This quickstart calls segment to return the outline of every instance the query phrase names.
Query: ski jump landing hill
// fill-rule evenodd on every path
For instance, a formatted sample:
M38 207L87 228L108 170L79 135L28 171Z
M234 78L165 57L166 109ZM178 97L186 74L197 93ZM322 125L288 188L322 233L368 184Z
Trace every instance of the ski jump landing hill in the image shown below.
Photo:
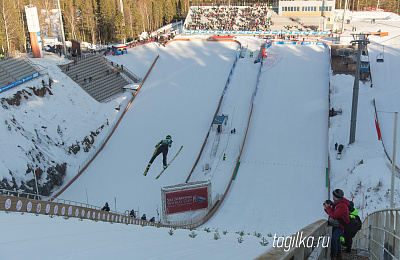
M207 41L176 41L159 50L160 56L133 103L129 104L124 116L107 144L76 181L63 191L62 197L74 201L89 200L89 204L102 205L107 201L116 208L125 210L140 207L140 212L152 216L159 212L160 188L185 182L188 173L196 163L196 155L207 145L205 141L210 133L210 123L217 113L232 110L230 122L234 122L239 132L227 144L224 150L232 159L217 167L220 178L226 181L213 186L213 192L224 194L229 200L217 204L223 207L207 225L239 229L243 222L257 215L254 225L261 231L271 232L271 226L275 226L280 234L289 234L322 217L320 203L326 196L327 141L328 95L329 77L326 72L329 68L329 49L315 44L311 46L288 46L270 45L268 51L272 55L281 55L280 62L269 69L265 63L255 64L253 58L238 59L241 47L236 41ZM161 169L160 158L152 167L146 178L142 174L153 151L152 146L167 134L171 134L175 143L171 149L173 155L182 144L186 147L158 182L153 178ZM293 203L298 192L309 200L306 204L316 205L307 210L300 203ZM259 39L251 39L249 49L257 50L260 44ZM285 228L274 222L273 218L279 219L283 215L288 216L284 220ZM243 158L237 157L238 150L243 151ZM203 174L203 180L210 180L209 176ZM230 132L225 132L222 138L228 137ZM232 171L238 176L234 182ZM247 144L243 145L248 130ZM310 67L306 69L304 65L305 60ZM196 179L202 175L195 171ZM243 221L231 215L240 216ZM232 189L227 191L232 183ZM249 194L243 196L244 191Z
M160 48L160 56L137 96L107 144L81 176L62 193L61 197L79 201L86 198L86 189L90 200L90 204L103 205L105 201L111 202L116 197L118 208L125 209L140 208L140 212L156 217L157 204L161 202L160 191L161 187L184 182L195 161L196 155L200 149L216 109L228 75L241 47L237 42L193 42L189 45L185 42L174 42L165 48ZM174 142L169 154L173 155L182 144L184 148L179 156L158 181L153 179L161 169L161 162L157 159L145 178L143 172L154 150L153 146L167 134L171 135ZM205 44L211 44L210 49L204 50ZM122 184L117 180L124 180Z
M314 221L325 217L320 207L322 198L326 198L328 194L328 121L329 99L329 46L320 42L290 42L278 41L267 45L268 58L261 66L255 84L250 111L248 130L242 156L238 161L240 165L235 181L220 209L212 219L204 225L216 228L229 229L235 228L238 230L252 226L253 230L290 234ZM297 203L299 196L305 199L309 210L304 210L303 202ZM240 74L240 62L234 72ZM232 84L238 79L233 77ZM236 219L231 216L241 216Z

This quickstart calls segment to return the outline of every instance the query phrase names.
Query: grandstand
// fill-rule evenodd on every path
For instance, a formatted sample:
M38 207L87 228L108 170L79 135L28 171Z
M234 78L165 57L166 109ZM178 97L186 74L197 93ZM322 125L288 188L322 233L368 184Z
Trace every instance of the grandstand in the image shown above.
M8 58L0 61L0 87L4 87L4 90L10 88L7 86L12 86L20 84L26 81L28 77L34 74L39 72L39 69L32 64L31 64L26 60L22 58ZM23 81L16 84L12 84L21 80Z
M129 84L132 80L122 74L120 70L108 64L104 59L104 58L98 55L90 55L82 59L71 62L61 66L64 72L86 91L91 96L99 102L105 102L124 91L123 87Z
M206 6L199 8L191 8L185 22L184 27L189 30L232 30L236 31L255 30L268 30L270 23L271 10L265 6L249 7L224 6L218 7Z
M202 7L193 7L190 9L184 25L185 30L199 30L222 31L313 31L322 29L328 27L326 20L330 20L320 16L312 15L306 12L290 12L294 16L280 15L266 6L254 6L250 7L232 6L222 6L218 7L204 6Z

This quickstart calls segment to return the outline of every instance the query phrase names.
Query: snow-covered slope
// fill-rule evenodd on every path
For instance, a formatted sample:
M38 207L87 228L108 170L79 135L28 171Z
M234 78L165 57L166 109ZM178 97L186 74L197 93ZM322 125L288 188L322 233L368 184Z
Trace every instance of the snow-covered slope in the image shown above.
M303 106L286 100L279 103L270 96L270 91L275 90L277 97L286 94L283 90L289 87L285 85L279 89L261 89L255 105L255 111L293 108L285 114L285 118L274 118L272 112L255 112L256 127L250 129L249 138L243 155L245 160L229 195L217 214L207 225L219 229L221 240L214 240L214 233L199 232L205 227L197 229L198 236L193 239L189 237L190 231L178 231L172 236L164 229L120 225L29 215L0 213L2 231L6 234L0 244L1 255L14 258L53 259L55 254L61 258L109 258L113 252L116 258L136 256L147 259L187 259L188 253L192 259L204 259L204 253L210 259L252 259L265 250L253 235L254 230L260 232L272 244L272 239L267 236L267 232L287 235L303 227L317 218L324 217L322 202L328 195L311 185L305 185L291 165L267 166L272 173L284 170L292 174L293 182L288 182L286 175L273 176L265 173L252 162L266 162L269 157L281 162L288 156L298 162L310 162L308 157L293 157L293 153L305 147L291 147L285 150L273 136L281 134L289 134L287 141L297 135L307 137L320 126L310 130L294 116L298 108L308 116L314 113L317 118L321 113L311 109L318 106ZM148 68L159 52L160 62L144 87L142 98L132 108L105 149L85 174L60 197L86 201L86 188L90 204L103 205L106 200L120 211L140 207L140 211L151 217L160 206L159 187L166 185L180 183L185 179L198 149L193 147L203 142L209 126L216 104L214 98L218 99L227 78L227 73L215 73L219 66L231 66L235 51L230 46L211 48L200 45L184 51L175 50L172 45L158 49L155 45L141 49L149 55L134 51L130 52L136 60L128 55L112 58L117 62L122 63L141 77L138 64L128 65L129 61L142 63ZM385 46L385 64L372 63L373 88L367 83L360 86L356 141L353 145L348 146L353 77L345 75L331 75L330 106L343 109L343 115L330 118L329 142L331 189L341 188L350 200L354 194L354 201L363 216L375 210L388 207L389 201L387 194L390 187L390 168L386 166L387 160L376 134L372 101L375 97L379 111L395 110L397 91L397 67L399 43L397 19L381 20L372 25L365 17L356 20L354 12L351 24L346 26L345 34L351 34L351 26L357 26L358 31L389 31L389 37L371 36L369 48L371 61ZM89 122L93 114L86 104L103 112L97 124L91 125L82 121L80 130L73 131L73 139L79 140L117 113L114 108L120 101L116 100L106 104L93 104L89 97L77 87L66 85L62 75L57 76L57 68L49 68L56 81L54 87L60 102L68 100L71 95L78 109L73 105L64 105L68 110L57 109L57 101L51 105L43 104L56 97L46 95L44 99L32 97L24 105L17 107L4 119L10 120L13 113L20 119L25 112L21 107L47 107L25 121L24 129L33 129L32 125L37 124L39 128L55 116L54 109L63 118L74 113ZM167 133L173 135L174 143L169 156L183 143L185 150L157 183L153 178L161 167L161 158L156 160L147 177L141 175L153 151L153 145ZM291 80L290 67L294 74L306 69L303 65L317 57L316 65L323 59L318 51L308 56L296 49L290 51L298 66L279 67L280 63L265 73L269 77L262 79L266 87ZM7 147L2 151L1 172L2 176L9 176L5 161L20 168L22 172L26 167L21 164L24 154L12 146L20 145L28 151L32 142L15 143L21 134L13 129L10 133L5 124L0 136ZM391 138L393 131L392 114L385 115L378 111L384 141L390 155ZM204 104L195 103L190 92L180 86L197 85L192 79L204 80L208 75L214 77L198 88L206 88L209 94L204 98L205 92L195 92L203 100ZM290 89L292 95L304 99L304 90L313 87L302 77L296 83L299 87ZM189 119L192 111L182 111L182 104L175 99L188 95L188 100L183 101L183 105L201 107L204 111ZM285 126L286 117L293 121L292 132L285 132L271 126L265 120L275 121L274 125ZM240 68L236 72L244 77L233 76L234 81L250 76L248 80L240 83L252 85L252 72ZM298 218L285 216L292 209L302 205L301 215L305 211L312 216L302 215ZM276 157L273 150L262 150L263 144L258 140L267 140L283 156ZM336 160L335 142L345 144L345 149L341 160ZM78 163L86 158L82 152L72 159L71 167L77 167ZM28 85L23 85L1 94L7 98ZM235 231L245 231L244 242L239 244ZM325 79L328 72L321 74L311 75L317 80ZM251 184L247 175L256 173L261 176L254 176L255 182ZM65 251L66 242L73 243L74 250ZM399 205L399 192L396 188L395 205ZM169 111L182 115L188 115L184 119L172 115ZM271 49L282 55L290 50ZM280 188L288 192L284 193L276 186L283 182L288 184ZM194 77L194 66L203 76ZM60 161L68 160L64 153L60 153ZM276 206L267 205L268 200L278 202ZM39 86L41 82L30 82L31 86ZM205 66L211 65L214 71L207 71ZM316 180L315 186L321 187L321 180ZM251 51L257 51L257 44L253 44ZM248 107L245 97L239 100ZM315 170L320 170L322 164L316 164ZM225 162L233 165L230 156ZM198 129L193 130L191 124L197 124ZM136 112L143 114L146 118L140 118ZM32 178L23 174L19 178ZM226 227L227 237L222 234ZM68 124L75 125L71 118ZM263 182L268 182L266 191ZM180 62L189 68L179 66ZM279 222L283 216L288 219ZM313 153L317 149L307 149ZM258 67L248 66L252 70ZM241 123L237 121L231 127ZM314 154L317 159L321 154ZM45 59L42 63L51 62ZM117 202L114 206L114 196Z
M105 137L110 128L110 124L118 117L118 113L115 109L127 99L132 94L126 93L107 103L98 103L61 71L56 65L66 62L55 55L47 54L43 60L32 60L46 68L49 76L43 76L7 91L1 94L2 111L0 116L3 123L0 138L0 152L1 156L0 177L3 180L0 187L11 189L33 190L34 185L33 178L33 171L37 169L40 175L39 182L41 194L50 195L52 186L60 181L67 172L76 175L79 165L86 159L87 153L83 150L93 151L95 146ZM21 102L12 104L10 100L16 100L19 96ZM49 87L49 77L54 81ZM29 186L24 189L24 183ZM45 86L41 83L43 79Z

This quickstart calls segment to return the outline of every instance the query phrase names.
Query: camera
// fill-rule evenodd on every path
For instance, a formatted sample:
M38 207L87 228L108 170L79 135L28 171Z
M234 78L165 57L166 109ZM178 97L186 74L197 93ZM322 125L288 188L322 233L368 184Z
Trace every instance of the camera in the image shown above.
M334 203L332 201L328 199L328 200L325 201L326 204L331 205Z

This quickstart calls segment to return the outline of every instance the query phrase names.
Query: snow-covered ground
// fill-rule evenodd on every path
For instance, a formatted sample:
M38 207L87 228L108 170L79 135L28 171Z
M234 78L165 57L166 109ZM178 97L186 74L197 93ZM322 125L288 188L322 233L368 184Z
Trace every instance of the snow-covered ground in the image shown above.
M344 34L349 35L353 33L370 33L380 31L389 33L388 37L370 36L368 48L371 66L372 80L373 86L370 81L360 85L358 104L356 139L355 143L349 146L351 108L354 77L346 75L338 75L331 77L331 107L343 109L343 115L331 118L330 125L330 144L331 188L342 187L347 197L354 200L356 206L364 217L373 211L389 207L390 203L391 169L383 149L382 142L378 140L375 124L373 101L375 98L378 117L384 145L388 154L392 157L394 122L394 112L399 110L398 100L399 96L397 72L396 68L400 58L400 27L399 18L396 14L384 12L352 12L348 14L352 19L350 24L345 25L346 30ZM344 154L341 161L337 161L333 152L335 142L345 144ZM395 181L395 190L394 203L395 207L399 207L400 200L399 177ZM376 63L376 57L384 51L384 63ZM398 167L400 157L398 152L395 160ZM357 32L350 31L352 26L357 26ZM375 23L371 23L371 19L376 19Z
M331 92L330 97L331 107L342 109L344 114L330 118L329 133L327 127L328 71L329 65L326 50L321 46L271 46L269 59L280 57L262 68L259 88L255 99L253 115L238 174L225 201L217 213L208 223L194 231L199 235L191 239L189 230L175 230L172 236L168 234L168 229L93 222L17 213L0 213L2 236L0 240L0 259L25 259L28 255L32 259L70 259L80 257L101 259L135 257L141 259L204 259L204 253L211 259L253 259L272 245L272 239L267 234L289 235L318 219L326 217L321 204L328 197L325 185L325 170L329 151L331 189L342 188L347 198L353 199L363 215L389 206L390 172L381 142L377 138L372 100L376 99L379 120L385 147L391 157L393 127L393 111L399 108L396 72L399 56L399 24L397 15L390 14L388 19L371 24L368 13L352 13L351 25L346 25L345 34L351 34L351 26L357 26L358 32L389 31L389 37L371 36L369 48L373 83L360 84L356 142L348 147L352 92L354 77L345 75L330 75ZM107 145L81 177L59 197L101 206L107 201L119 211L135 208L149 217L156 216L161 206L160 187L184 182L192 167L209 128L214 113L237 52L237 43L175 42L164 48L153 44L130 50L128 55L111 58L142 78L158 54L160 59ZM14 116L25 130L44 125L51 138L56 139L58 125L65 128L65 140L77 141L109 120L111 124L119 115L115 107L129 99L130 93L104 104L96 102L52 65L63 62L56 57L46 55L44 60L38 61L47 67L55 81L52 89L53 95L42 98L29 98L19 107L2 111L3 121ZM253 64L247 52L246 58L238 60L220 112L229 115L227 132L222 133L219 147L214 156L210 156L215 136L210 135L207 151L192 175L193 180L211 180L214 193L221 193L232 173L243 135L259 65ZM21 156L16 143L26 151L31 149L16 130L9 131L5 128L0 135L3 144L1 174L8 178L8 169L24 172L26 165L19 165ZM142 175L145 167L153 152L153 145L170 133L174 142L169 154L169 158L183 145L183 151L158 181L154 177L161 169L161 158L157 158L146 177ZM73 177L80 163L86 159L86 153L81 153L69 160L64 152L58 151L57 156L68 163L67 181ZM243 37L238 39L257 55L261 42L254 38ZM37 80L3 93L1 97L10 97L19 90L41 84ZM342 160L336 160L335 143L345 144ZM262 247L253 232L259 232L270 242L267 247ZM385 63L376 63L375 58L382 50L385 44ZM200 167L207 162L212 165L211 172L204 174ZM238 231L244 231L244 242L238 243ZM399 189L396 187L395 206L399 204ZM227 161L221 161L222 153L227 153ZM217 228L221 239L213 239ZM237 129L236 135L229 134L232 127ZM212 232L203 231L208 226Z
M328 102L329 76L327 72L329 67L329 50L322 46L294 46L274 45L268 49L268 55L276 60L277 64L273 63L265 63L261 70L261 77L254 103L253 112L239 170L236 178L226 199L218 212L205 226L230 230L241 229L263 233L282 234L288 235L311 223L324 217L324 213L320 210L321 202L327 195L326 181L328 130ZM299 197L306 199L308 210L304 210L304 204L296 202Z

